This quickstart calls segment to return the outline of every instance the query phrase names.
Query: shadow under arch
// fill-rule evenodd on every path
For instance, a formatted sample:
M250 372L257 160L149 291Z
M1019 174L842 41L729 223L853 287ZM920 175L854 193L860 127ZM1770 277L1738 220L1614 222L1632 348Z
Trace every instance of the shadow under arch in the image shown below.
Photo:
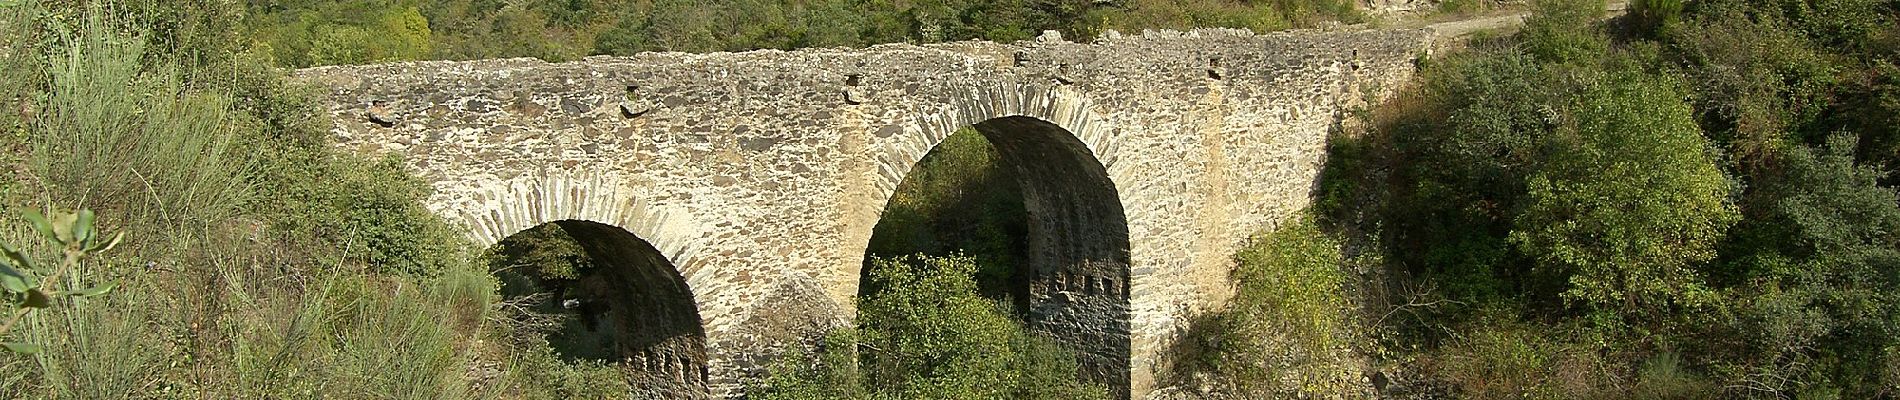
M1126 399L1130 394L1129 248L1128 225L1118 193L1104 165L1078 136L1051 122L1028 116L1008 116L988 119L971 126L995 149L1000 164L1015 180L1022 197L1026 245L1013 272L1009 288L993 288L1011 295L1026 326L1076 350L1085 379L1109 386L1115 398ZM860 294L873 289L862 286L872 270L860 270ZM913 164L903 180L911 180L917 164Z
M649 242L620 227L585 220L563 220L542 224L508 236L493 246L491 271L501 280L503 296L540 298L529 307L538 312L566 316L548 334L548 343L563 359L600 361L617 365L625 371L637 398L694 399L710 398L707 386L709 372L706 335L693 295L677 267Z

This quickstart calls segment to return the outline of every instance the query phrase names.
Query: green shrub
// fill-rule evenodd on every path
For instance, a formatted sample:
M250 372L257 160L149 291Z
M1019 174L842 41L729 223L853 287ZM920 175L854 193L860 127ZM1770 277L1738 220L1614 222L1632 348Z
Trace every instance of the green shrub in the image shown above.
M1728 271L1742 284L1733 292L1734 316L1727 324L1753 356L1723 360L1731 374L1764 374L1791 378L1784 386L1759 389L1787 394L1832 385L1850 397L1868 396L1895 381L1891 349L1899 343L1892 335L1900 330L1899 311L1884 300L1900 293L1900 280L1890 273L1900 267L1900 206L1894 190L1876 183L1882 172L1853 161L1854 138L1842 133L1820 148L1796 147L1782 158L1776 173L1762 176L1757 187L1762 215L1741 224L1739 238L1726 246Z
M1536 0L1532 2L1534 13L1525 20L1522 32L1525 50L1545 62L1567 62L1592 60L1606 53L1609 41L1598 29L1597 22L1604 13L1604 2L1591 0Z
M1491 7L1491 3L1485 0L1444 0L1439 3L1437 11L1442 14L1455 15L1469 15L1484 11Z
M1349 323L1355 311L1345 297L1345 262L1338 242L1303 217L1259 238L1235 255L1237 266L1232 276L1239 287L1226 309L1198 318L1183 341L1187 346L1175 349L1177 361L1171 379L1182 385L1198 374L1211 374L1227 381L1247 396L1298 397L1352 391L1361 375L1352 348L1364 337Z
M1585 344L1588 336L1576 333L1573 328L1521 322L1517 319L1515 310L1493 308L1481 312L1479 316L1459 330L1462 334L1447 346L1429 355L1428 359L1435 375L1455 388L1462 399L1565 399L1628 398L1615 388L1623 382L1609 371L1607 361Z
M1899 209L1892 190L1893 149L1891 48L1895 11L1890 1L1703 1L1675 3L1659 0L1636 3L1635 18L1647 32L1599 32L1595 4L1545 2L1519 35L1473 42L1471 51L1427 62L1418 86L1362 143L1340 147L1364 182L1321 187L1325 208L1340 191L1366 194L1355 201L1384 209L1354 226L1376 236L1394 263L1387 286L1442 291L1452 304L1388 329L1399 334L1397 363L1418 362L1457 396L1483 398L1870 398L1884 396L1900 379L1894 336L1899 313L1880 299L1893 297ZM1381 150L1367 150L1365 143L1392 143Z
M1636 380L1631 398L1639 400L1675 400L1716 399L1719 392L1714 384L1690 369L1689 365L1676 353L1661 353L1643 362L1637 373Z
M324 149L291 148L275 155L277 160L259 180L273 189L270 203L258 205L259 211L289 240L298 241L301 248L336 248L344 251L306 254L314 258L366 265L378 272L429 276L467 260L467 240L455 232L451 226L421 205L429 190L427 186L407 173L400 159L392 157L370 160L359 156L336 154Z
M700 2L673 0L630 2L539 0L500 2L489 0L356 0L340 2L305 3L276 1L253 2L245 19L249 35L264 42L282 65L297 66L406 60L419 58L452 59L536 57L552 61L570 60L593 54L625 55L643 51L738 51L767 48L848 47L897 42L929 43L977 39L1006 42L1032 38L1046 30L1060 31L1071 40L1088 41L1107 28L1137 31L1142 29L1220 27L1266 30L1319 26L1331 22L1359 23L1367 20L1351 0L1286 0L1237 2L1224 0L1135 0L1113 3L1087 0L1013 0L898 2L841 0Z
M1713 139L1723 144L1733 163L1744 173L1755 173L1777 149L1814 132L1814 124L1829 104L1839 70L1816 45L1805 40L1782 20L1771 15L1756 17L1751 10L1736 3L1705 3L1668 36L1672 57L1685 68L1695 97L1698 121ZM1833 128L1826 128L1821 134L1832 133Z
M1684 0L1639 0L1630 4L1631 9L1630 15L1640 31L1652 36L1660 36L1680 22L1684 6Z
M1524 255L1514 251L1507 238L1513 216L1526 194L1528 177L1540 169L1554 149L1551 141L1575 88L1563 70L1507 48L1490 53L1453 56L1428 64L1419 88L1417 114L1378 129L1392 148L1380 163L1392 163L1393 184L1380 214L1390 226L1387 241L1395 247L1390 251L1409 271L1429 277L1450 297L1462 301L1488 301L1511 297L1511 293L1541 292L1561 283L1561 279L1537 275L1524 266Z
M291 10L265 10L281 12L251 14L252 36L260 39L282 65L296 67L416 60L431 56L433 43L429 23L413 0L396 2L355 0L351 1L313 3L310 7Z
M1073 351L1025 331L1003 306L978 294L973 275L979 267L968 257L939 258L919 256L876 260L871 283L879 289L859 298L859 329L832 333L812 355L793 356L774 368L774 376L747 394L764 399L861 398L884 399L1078 399L1107 398L1107 388L1079 381L1079 368Z
M1026 250L1028 218L1016 176L1001 161L1001 154L974 128L961 130L949 136L915 165L895 190L873 232L867 251L869 258L889 258L920 254L941 257L960 255L971 257L980 268L976 277L979 289L988 298L1024 297L1027 293L1009 293L1017 269L1027 258Z
M76 212L53 211L43 215L37 212L26 212L25 217L45 241L44 245L52 250L56 258L38 261L20 248L0 241L0 298L10 309L0 327L0 337L4 337L23 318L33 311L53 307L55 302L62 302L75 298L90 297L108 293L117 283L100 282L90 288L79 286L79 282L99 280L85 273L84 259L110 250L122 242L123 234L107 235L97 228L94 214L87 209ZM0 342L6 350L18 353L36 353L42 348L32 342Z
M150 51L145 36L112 33L115 24L96 8L86 14L83 24L73 30L48 29L57 41L46 57L47 91L36 96L39 112L30 130L31 170L56 203L81 204L132 221L151 221L127 230L132 236L158 239L181 229L192 231L237 217L255 197L250 175L257 169L257 151L245 147L244 133L235 128L241 118L231 112L234 100L221 94L185 91L182 73L172 63L145 57ZM138 230L141 225L157 229Z
M196 20L152 22L162 15L225 15L230 10L185 3L147 4L105 11L79 2L24 7L27 30L0 33L1 38L34 37L29 48L42 72L22 73L38 84L6 87L25 92L40 117L25 122L25 177L35 195L4 198L9 207L40 207L39 201L70 202L124 216L108 228L129 233L124 251L82 264L85 273L123 281L113 295L28 317L19 334L50 349L26 363L0 362L0 391L10 398L274 398L327 396L351 398L466 398L476 395L463 375L473 355L462 350L477 340L494 287L483 272L462 261L462 239L419 205L425 190L393 163L361 163L330 150L312 104L248 54L230 54L214 33L191 32Z
M1594 309L1654 320L1675 306L1695 306L1708 300L1698 264L1714 258L1715 245L1739 216L1729 198L1732 186L1717 164L1691 117L1691 110L1674 81L1636 71L1612 70L1609 77L1577 98L1570 115L1575 121L1564 129L1564 149L1528 180L1527 202L1516 218L1510 240L1523 252L1535 256L1539 266L1568 276L1570 287L1563 292L1565 298Z

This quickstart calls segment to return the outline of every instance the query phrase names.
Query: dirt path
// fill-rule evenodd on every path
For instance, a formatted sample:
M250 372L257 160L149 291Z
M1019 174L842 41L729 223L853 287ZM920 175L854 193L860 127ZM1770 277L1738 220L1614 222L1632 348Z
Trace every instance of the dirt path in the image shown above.
M1530 14L1529 10L1517 10L1503 14L1487 15L1459 20L1430 23L1423 26L1435 30L1438 34L1439 40L1449 40L1462 38L1476 32L1498 29L1515 27L1521 25ZM1606 4L1607 16L1612 17L1621 15L1627 11L1628 5L1627 1L1611 1Z

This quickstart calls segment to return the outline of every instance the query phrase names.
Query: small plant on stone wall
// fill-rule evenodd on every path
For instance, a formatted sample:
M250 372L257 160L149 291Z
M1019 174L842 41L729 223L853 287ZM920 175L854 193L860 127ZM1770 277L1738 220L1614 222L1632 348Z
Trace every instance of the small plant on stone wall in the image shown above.
M123 238L123 232L106 239L94 227L94 214L87 209L73 213L54 211L45 214L29 211L24 216L49 243L60 250L60 260L52 264L37 263L13 246L0 242L0 297L13 311L0 325L0 336L4 336L29 313L39 309L49 308L59 299L97 296L111 291L117 283L110 283L77 290L60 290L62 278L67 278L83 259L113 249ZM5 342L0 344L5 350L16 353L34 353L41 350L40 345L17 342Z

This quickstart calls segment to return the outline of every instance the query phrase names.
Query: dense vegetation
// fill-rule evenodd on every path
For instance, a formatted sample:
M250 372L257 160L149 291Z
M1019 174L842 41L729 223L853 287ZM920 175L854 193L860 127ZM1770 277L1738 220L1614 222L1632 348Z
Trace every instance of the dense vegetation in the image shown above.
M1639 2L1629 17L1599 23L1600 3L1553 0L1538 3L1538 12L1519 33L1474 41L1468 51L1430 61L1419 82L1373 113L1374 129L1335 138L1320 202L1329 223L1391 262L1381 307L1402 316L1379 326L1386 349L1408 349L1398 357L1461 397L1810 398L1881 398L1900 388L1900 266L1900 207L1888 172L1900 165L1894 144L1900 100L1900 2L1850 0Z
M1365 348L1365 330L1352 322L1354 307L1348 297L1348 270L1376 265L1379 259L1345 258L1340 241L1303 217L1256 239L1236 255L1233 279L1237 282L1236 293L1226 308L1199 316L1166 355L1174 360L1171 375L1161 377L1164 384L1185 387L1218 387L1221 393L1208 393L1208 398L1304 398L1365 393L1361 381L1366 369L1358 352Z
M102 257L89 259L66 276L75 281L121 282L109 296L81 299L26 317L12 339L44 345L43 353L0 360L0 394L12 398L202 397L257 398L306 397L318 392L341 397L465 398L474 385L461 376L475 349L460 346L482 325L491 290L484 272L462 268L459 237L419 206L424 190L393 163L334 153L326 143L317 116L271 66L222 50L174 52L181 43L224 43L235 38L179 26L219 23L212 14L201 20L141 11L135 4L96 9L44 9L29 5L0 10L0 55L7 64L0 88L10 112L0 113L6 151L5 202L11 210L78 206L97 210L104 231L127 233L125 243ZM23 224L8 223L1 239L16 246L34 243ZM27 253L46 254L47 246L26 246Z

